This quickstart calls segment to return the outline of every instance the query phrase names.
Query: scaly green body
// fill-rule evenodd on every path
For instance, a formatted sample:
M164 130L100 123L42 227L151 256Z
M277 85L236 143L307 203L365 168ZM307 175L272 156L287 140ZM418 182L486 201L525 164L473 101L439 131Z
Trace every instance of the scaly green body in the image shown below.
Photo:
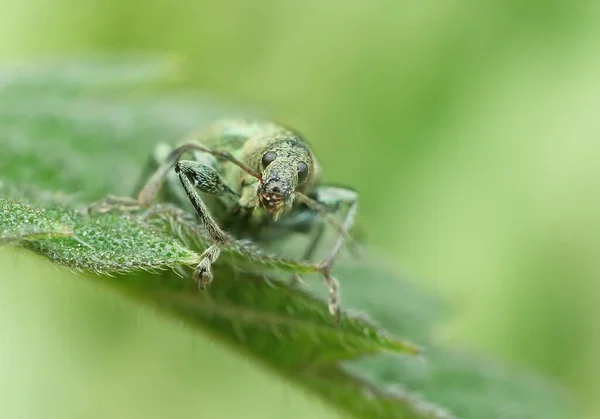
M309 146L297 133L274 123L266 121L222 120L197 133L193 138L173 149L167 145L159 145L155 151L150 169L154 172L139 193L134 205L148 207L161 194L162 198L184 205L191 203L214 243L203 253L201 262L193 273L202 288L212 281L211 264L216 261L222 248L227 247L231 236L251 239L258 242L294 232L313 234L313 239L301 259L310 260L321 239L326 220L340 232L330 253L315 269L322 273L330 289L330 311L338 315L338 283L331 275L331 268L352 225L357 207L356 192L346 189L319 185L320 168ZM342 223L331 215L341 210L341 204L349 205ZM184 155L189 155L189 160L181 160Z

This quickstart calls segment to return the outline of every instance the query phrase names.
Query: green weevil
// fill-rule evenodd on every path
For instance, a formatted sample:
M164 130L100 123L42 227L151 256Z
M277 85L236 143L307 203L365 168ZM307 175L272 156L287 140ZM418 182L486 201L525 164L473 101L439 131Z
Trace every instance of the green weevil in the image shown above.
M309 145L297 132L272 122L228 119L215 122L175 148L162 144L157 147L153 155L157 167L139 192L134 204L148 208L155 200L164 183L172 196L190 201L213 243L201 254L201 261L192 275L202 289L213 281L211 266L218 258L222 249L227 248L229 237L244 238L259 242L294 232L312 234L312 238L302 257L303 261L310 261L322 237L326 221L334 225L337 231L337 236L327 256L314 266L322 275L329 289L329 312L339 317L339 283L331 274L332 267L353 224L357 209L357 193L351 189L322 185L320 181L321 169ZM346 210L342 220L334 215ZM181 159L186 154L191 157L186 160Z

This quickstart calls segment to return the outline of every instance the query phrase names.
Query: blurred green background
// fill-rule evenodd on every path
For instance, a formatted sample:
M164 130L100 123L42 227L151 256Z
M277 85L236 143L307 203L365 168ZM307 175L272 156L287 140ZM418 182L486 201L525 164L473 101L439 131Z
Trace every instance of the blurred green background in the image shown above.
M600 200L597 187L600 176L600 3L595 1L427 1L305 0L301 1L133 0L3 0L0 6L0 60L5 63L110 51L164 51L184 57L191 84L199 91L228 102L258 109L302 131L311 141L324 167L327 181L351 185L361 193L360 219L370 245L386 255L398 270L443 296L455 313L440 330L441 338L523 367L536 369L568 386L580 402L587 417L600 417L600 358L600 256ZM168 322L102 295L59 270L54 277L37 278L46 262L4 249L0 254L3 272L25 271L35 280L26 284L11 282L0 297L0 328L20 328L20 338L0 346L0 364L10 372L0 376L1 415L18 411L36 418L35 410L21 410L39 396L48 397L44 417L78 417L77 409L86 402L98 407L98 417L157 417L195 412L196 417L226 417L246 411L248 417L331 417L330 412L250 364L183 330L169 330ZM257 400L255 413L215 400L234 381L231 400ZM57 395L44 395L23 384L35 376L41 387L56 384ZM111 405L136 406L141 399L146 411L112 411ZM37 335L39 315L44 318L45 335ZM99 388L81 384L88 373ZM163 362L168 350L180 362ZM48 375L32 375L42 364Z

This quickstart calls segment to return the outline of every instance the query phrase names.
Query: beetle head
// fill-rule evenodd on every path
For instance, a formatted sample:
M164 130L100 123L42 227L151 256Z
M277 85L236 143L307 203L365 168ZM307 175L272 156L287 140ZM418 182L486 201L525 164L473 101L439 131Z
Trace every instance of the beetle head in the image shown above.
M258 196L261 206L276 219L283 213L291 208L294 202L294 192L306 182L312 170L312 159L309 152L303 144L289 141L284 141L270 148L262 155L262 176L263 180L258 189Z

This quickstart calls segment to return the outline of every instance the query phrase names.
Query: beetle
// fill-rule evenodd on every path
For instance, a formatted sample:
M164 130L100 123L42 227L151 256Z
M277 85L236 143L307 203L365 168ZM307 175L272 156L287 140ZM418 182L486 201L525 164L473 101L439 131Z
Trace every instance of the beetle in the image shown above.
M157 146L151 159L154 170L140 190L134 204L141 207L150 207L160 191L166 188L171 200L186 201L192 204L212 243L201 255L201 261L192 275L202 289L213 281L211 265L217 260L222 249L226 247L231 237L246 238L259 242L297 232L313 234L302 260L310 261L322 237L326 221L337 229L337 236L327 256L315 265L329 288L328 308L332 315L339 316L339 283L331 274L332 267L353 225L358 203L358 194L351 189L321 184L321 168L309 145L300 134L279 124L264 120L225 119L219 120L198 132L175 148L162 143ZM345 215L342 220L334 215L345 210Z

